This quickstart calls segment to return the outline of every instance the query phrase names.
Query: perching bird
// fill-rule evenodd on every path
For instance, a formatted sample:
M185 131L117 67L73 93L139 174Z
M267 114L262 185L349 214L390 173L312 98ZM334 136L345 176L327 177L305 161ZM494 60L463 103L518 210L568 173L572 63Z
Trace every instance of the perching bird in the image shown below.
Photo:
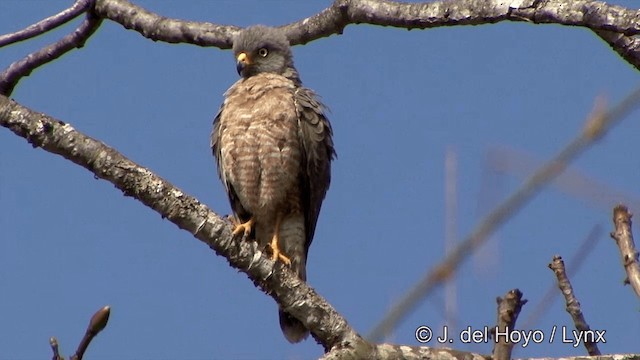
M324 108L312 90L303 87L293 62L289 41L281 30L264 26L253 26L240 31L233 40L233 49L240 79L227 90L224 101L214 121L211 144L217 162L219 175L226 189L235 218L234 235L247 234L268 250L274 260L287 264L302 280L306 280L306 262L322 203L330 183L330 164L335 155L330 124L324 114ZM287 340L293 344L307 338L308 331L299 320L279 309L280 326Z

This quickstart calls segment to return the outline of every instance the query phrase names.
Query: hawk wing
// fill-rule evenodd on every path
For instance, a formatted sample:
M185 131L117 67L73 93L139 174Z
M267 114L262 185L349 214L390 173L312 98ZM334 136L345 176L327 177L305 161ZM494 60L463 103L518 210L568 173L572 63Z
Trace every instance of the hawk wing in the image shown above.
M320 103L312 90L302 87L295 89L294 98L298 120L299 137L302 148L302 165L300 173L302 188L302 195L305 223L306 239L305 250L308 251L315 232L316 224L323 200L330 184L330 162L336 155L332 139L332 128L324 113L326 107Z
M211 135L210 145L217 164L218 172L220 178L223 183L229 199L232 210L242 223L248 221L251 215L243 208L235 191L231 183L227 179L226 172L221 159L223 155L220 143L220 138L222 130L222 123L221 119L225 106L226 100L220 107L213 121L213 129Z

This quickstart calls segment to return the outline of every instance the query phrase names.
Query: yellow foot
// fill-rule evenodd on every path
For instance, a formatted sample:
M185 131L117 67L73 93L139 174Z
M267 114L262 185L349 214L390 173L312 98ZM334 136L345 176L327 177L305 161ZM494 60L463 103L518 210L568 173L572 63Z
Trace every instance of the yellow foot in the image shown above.
M291 260L282 252L280 250L278 246L278 237L277 232L273 237L271 242L269 245L272 251L272 260L277 261L279 260L285 264L285 265L290 266L291 264Z
M243 237L247 236L251 233L254 222L253 218L250 219L250 220L244 223L241 223L234 221L234 225L235 227L233 231L233 235L236 236L239 234L243 234Z

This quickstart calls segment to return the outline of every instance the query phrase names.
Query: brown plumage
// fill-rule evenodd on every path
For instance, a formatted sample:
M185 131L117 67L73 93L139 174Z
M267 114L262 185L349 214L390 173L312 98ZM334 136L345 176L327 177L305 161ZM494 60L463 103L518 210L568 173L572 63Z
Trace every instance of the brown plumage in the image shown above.
M225 95L225 99L214 121L211 144L218 166L219 175L226 189L236 221L235 234L247 233L262 246L269 248L273 258L290 265L292 269L302 280L306 280L306 261L309 247L312 241L321 206L330 182L330 163L335 155L330 124L324 114L324 108L311 90L303 87L293 63L289 42L281 30L262 26L253 26L240 31L234 39L233 49L237 62L237 69L242 78L229 88ZM298 319L280 311L280 324L285 337L293 344L307 337L308 331Z

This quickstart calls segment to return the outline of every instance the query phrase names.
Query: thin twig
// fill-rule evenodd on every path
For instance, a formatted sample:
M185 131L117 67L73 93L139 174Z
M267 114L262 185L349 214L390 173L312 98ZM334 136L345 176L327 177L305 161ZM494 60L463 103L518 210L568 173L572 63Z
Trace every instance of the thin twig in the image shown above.
M32 71L40 66L56 59L73 49L82 47L90 36L95 32L103 20L88 13L86 18L76 30L72 33L67 35L58 41L30 54L21 60L14 62L5 70L0 75L0 94L7 96L11 94L19 81L24 77L30 75Z
M596 243L600 239L602 231L602 225L595 225L583 241L579 248L568 263L567 270L568 277L572 277L577 273L588 256L595 248ZM523 325L523 329L530 329L534 327L539 319L548 311L558 295L556 284L551 284L542 298L534 308Z
M523 293L518 289L512 289L502 298L498 297L496 300L498 305L497 310L497 324L492 333L494 339L493 360L510 360L514 344L510 335L515 329L515 324L523 305L527 303L527 299L522 299Z
M52 360L63 360L63 357L60 356L59 349L59 345L57 340L56 337L51 337L49 341L53 354Z
M485 242L492 233L509 219L550 182L562 172L568 164L590 147L594 143L603 136L626 115L634 109L640 102L640 87L608 112L602 112L601 108L596 108L593 114L588 118L583 131L550 161L532 175L521 188L493 210L474 230L467 238L463 241L442 261L431 270L409 291L399 301L374 328L368 337L373 341L379 341L392 331L405 317L417 307L419 303L437 287L450 278L451 274L461 265L463 261Z
M574 294L572 286L566 273L563 260L559 255L554 255L552 262L547 266L555 273L558 283L558 287L564 296L566 303L566 310L571 316L578 334L580 334L580 337L574 337L574 339L581 339L590 356L596 356L601 354L596 342L598 340L590 334L594 333L590 328L583 316L580 306L580 304Z
M635 246L632 231L632 226L631 215L625 205L619 205L614 208L613 215L613 221L615 226L615 230L610 236L615 240L621 254L624 267L627 274L625 284L630 284L639 298L640 296L640 271L639 254Z
M68 22L87 10L91 5L93 0L76 0L72 6L55 15L49 17L29 26L26 28L10 34L0 35L0 48L4 46L26 40L42 34L59 26Z
M93 339L106 327L110 314L110 306L105 306L100 309L93 315L82 339L77 349L75 354L71 358L71 360L82 360L85 352L88 347Z

